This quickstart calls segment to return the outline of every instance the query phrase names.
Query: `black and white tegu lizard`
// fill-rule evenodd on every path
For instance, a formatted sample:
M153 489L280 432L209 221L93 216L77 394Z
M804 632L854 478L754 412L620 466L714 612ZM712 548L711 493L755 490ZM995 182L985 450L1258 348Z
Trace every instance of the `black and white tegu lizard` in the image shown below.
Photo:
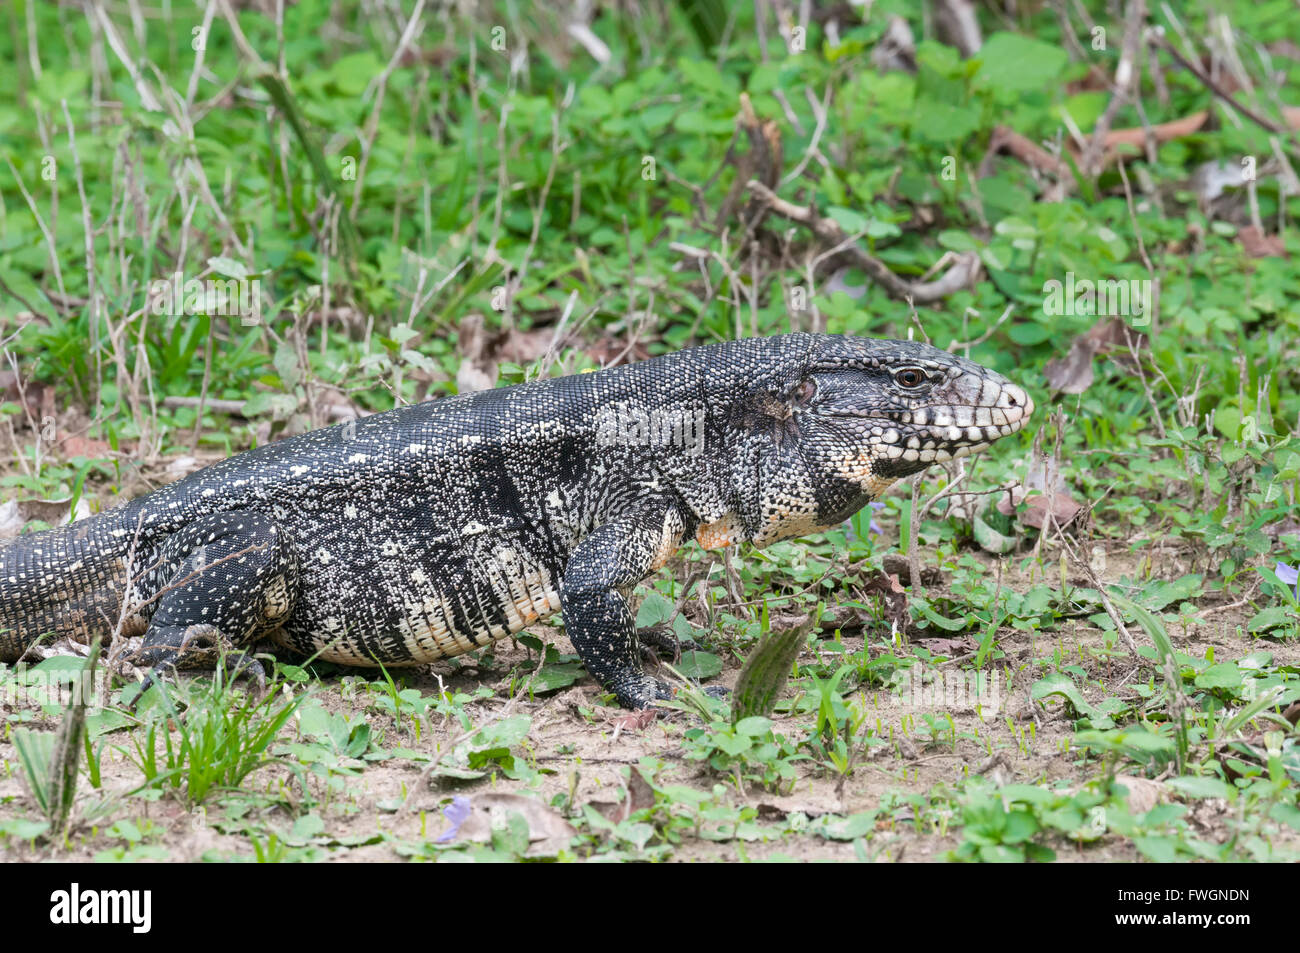
M777 542L839 525L900 478L940 461L972 453L1023 427L1034 407L1024 390L989 369L921 343L796 333L697 347L618 368L472 393L398 409L249 450L96 517L12 541L0 550L0 661L16 661L33 642L50 633L84 639L113 632L144 636L137 663L185 668L212 665L216 654L264 638L300 653L355 666L411 666L467 652L559 613L588 671L627 707L645 707L672 690L642 670L628 591L690 539L708 548Z

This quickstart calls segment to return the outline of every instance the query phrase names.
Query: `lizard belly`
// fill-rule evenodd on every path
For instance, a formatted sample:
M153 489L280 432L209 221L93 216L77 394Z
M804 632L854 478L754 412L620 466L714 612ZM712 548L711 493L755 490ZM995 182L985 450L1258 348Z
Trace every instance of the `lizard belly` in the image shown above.
M510 635L559 611L561 570L537 555L537 540L524 532L485 528L483 532L456 539L389 539L345 551L346 558L335 561L324 548L304 575L299 605L282 630L281 642L300 651L316 653L324 660L359 666L410 666L463 654Z

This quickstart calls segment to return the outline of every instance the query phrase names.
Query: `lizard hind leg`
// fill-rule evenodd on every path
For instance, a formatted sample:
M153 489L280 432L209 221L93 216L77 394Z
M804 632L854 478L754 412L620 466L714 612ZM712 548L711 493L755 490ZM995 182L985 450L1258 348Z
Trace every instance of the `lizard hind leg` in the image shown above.
M297 593L297 566L286 533L265 515L250 511L230 511L203 516L185 525L163 543L156 562L142 588L156 596L142 612L149 620L142 647L131 661L160 670L215 669L224 653L234 661L234 671L265 681L260 664L240 648L282 624L291 612Z

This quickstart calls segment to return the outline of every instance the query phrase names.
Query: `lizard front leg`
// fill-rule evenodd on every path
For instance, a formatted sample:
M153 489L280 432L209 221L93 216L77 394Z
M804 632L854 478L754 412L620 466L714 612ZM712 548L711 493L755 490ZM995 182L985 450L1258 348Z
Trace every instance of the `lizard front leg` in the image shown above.
M670 505L613 521L598 528L580 543L568 561L561 588L561 610L567 633L587 669L625 708L647 708L655 701L672 697L672 687L642 672L635 622L627 602L627 590L649 573L661 567L684 540L684 524L680 513Z

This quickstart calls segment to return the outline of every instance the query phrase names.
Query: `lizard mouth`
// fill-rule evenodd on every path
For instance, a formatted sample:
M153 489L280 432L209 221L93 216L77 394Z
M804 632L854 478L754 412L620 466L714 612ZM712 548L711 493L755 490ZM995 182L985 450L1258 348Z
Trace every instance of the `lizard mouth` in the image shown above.
M883 423L871 429L882 461L922 465L966 456L985 448L998 439L1020 431L1036 409L1032 400L1022 388L1009 382L998 382L986 379L981 390L982 402L977 404L947 403L939 402L878 415Z

